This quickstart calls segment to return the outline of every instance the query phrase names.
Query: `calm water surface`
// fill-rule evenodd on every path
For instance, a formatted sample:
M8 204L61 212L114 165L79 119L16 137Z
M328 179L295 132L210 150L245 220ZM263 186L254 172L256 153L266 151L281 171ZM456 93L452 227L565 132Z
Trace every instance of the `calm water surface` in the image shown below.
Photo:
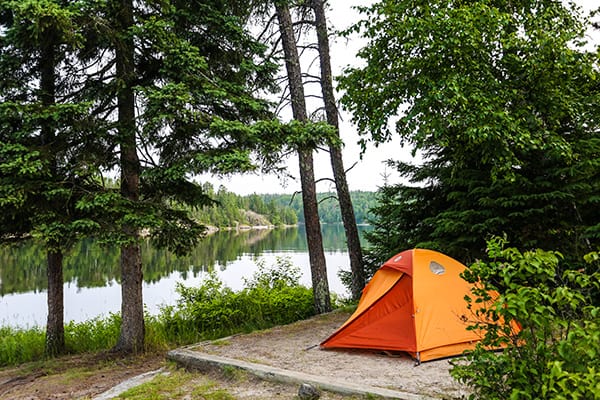
M269 265L273 265L278 257L287 257L302 270L301 283L310 287L310 269L304 227L284 229L219 232L208 237L186 257L177 257L168 252L155 249L148 243L143 243L142 254L144 269L143 297L147 310L152 314L157 314L161 306L175 304L178 298L176 287L179 282L187 286L197 285L213 270L226 285L235 290L242 289L245 279L251 278L257 268L256 259L261 258ZM100 246L90 239L79 243L65 258L64 273L64 289L65 321L81 321L120 312L120 289L119 250ZM44 326L47 318L46 271L44 249L40 246L29 244L16 248L0 247L0 325L18 327ZM337 225L323 225L323 238L328 271L328 278L331 291L344 296L348 295L347 289L341 284L337 274L340 269L349 270L349 261L343 228Z

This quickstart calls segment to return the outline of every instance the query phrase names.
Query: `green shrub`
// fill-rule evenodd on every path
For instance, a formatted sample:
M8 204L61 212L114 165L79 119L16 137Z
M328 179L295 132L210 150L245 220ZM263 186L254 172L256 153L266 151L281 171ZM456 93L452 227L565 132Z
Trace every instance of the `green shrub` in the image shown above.
M600 399L600 308L592 304L592 294L597 293L600 279L597 262L593 255L587 256L588 261L597 264L588 272L570 270L561 264L562 257L559 253L536 250L522 253L514 248L506 248L504 239L495 238L488 243L489 262L478 262L465 271L464 278L475 285L472 298L467 299L473 310L482 306L475 314L476 322L471 329L483 328L488 332L475 350L467 355L468 363L455 363L451 372L453 376L471 387L473 392L469 399L504 399ZM490 289L501 293L497 299L492 299L489 294ZM505 346L501 351L489 352L486 348ZM517 323L522 329L513 329Z
M246 281L246 288L237 293L225 286L215 275L211 275L198 287L177 286L180 297L177 307L163 307L159 320L165 324L165 329L169 332L166 336L182 342L187 342L200 339L210 339L224 336L239 332L247 332L258 329L264 329L275 325L289 323L315 315L311 290L299 284L300 273L298 268L293 266L288 259L279 258L274 266L268 268L260 260L258 271L250 280Z
M65 343L69 353L77 353L92 352L109 349L113 347L118 337L120 328L120 316L114 314L107 318L98 318L88 321L76 323L71 321L64 326L65 338ZM26 329L19 329L4 327L0 329L0 366L14 365L26 362L43 359L45 355L45 332L43 328L37 327Z
M283 287L296 287L300 286L299 282L301 277L301 272L299 267L293 265L290 259L286 257L276 257L276 261L275 265L267 266L264 259L256 259L254 260L257 265L257 270L249 280L245 279L244 280L246 288L251 290L258 288L262 288L271 290Z

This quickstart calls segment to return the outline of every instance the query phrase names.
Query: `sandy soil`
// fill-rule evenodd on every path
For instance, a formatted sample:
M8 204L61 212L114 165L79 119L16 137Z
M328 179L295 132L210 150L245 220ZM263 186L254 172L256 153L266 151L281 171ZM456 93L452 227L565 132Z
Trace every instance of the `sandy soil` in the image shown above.
M344 312L335 312L330 314L272 329L200 344L189 348L192 350L288 369L343 381L347 381L441 398L461 398L467 394L464 387L449 376L450 364L448 360L430 361L417 366L409 356L401 354L391 355L375 352L346 350L342 351L322 350L317 345L332 333L351 315Z

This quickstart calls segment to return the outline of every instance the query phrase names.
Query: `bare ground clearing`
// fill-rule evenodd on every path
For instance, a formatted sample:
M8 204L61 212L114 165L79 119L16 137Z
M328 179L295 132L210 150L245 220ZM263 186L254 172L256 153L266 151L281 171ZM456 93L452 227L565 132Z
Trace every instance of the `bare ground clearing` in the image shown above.
M467 394L464 387L453 379L449 373L451 366L448 359L427 362L417 366L408 355L389 355L378 352L353 350L335 351L319 349L318 344L336 330L351 315L346 312L334 312L296 323L271 329L190 346L190 350L306 373L341 381L345 381L389 389L447 399L460 398Z
M336 312L296 323L271 329L190 346L194 350L236 359L278 367L346 381L446 399L461 398L465 393L464 388L450 377L448 360L428 362L418 366L407 356L389 356L373 352L355 351L324 351L315 346L337 329L350 314L344 312ZM57 359L21 365L17 367L0 369L0 399L25 400L91 399L132 377L167 366L164 353L153 353L135 357L122 358L104 354L91 354L61 357ZM202 385L209 379L238 399L254 400L283 399L293 399L298 391L296 386L260 381L250 376L229 377L220 375L207 376L192 372L183 390L192 393L195 387ZM348 398L338 394L323 393L322 400L339 400Z

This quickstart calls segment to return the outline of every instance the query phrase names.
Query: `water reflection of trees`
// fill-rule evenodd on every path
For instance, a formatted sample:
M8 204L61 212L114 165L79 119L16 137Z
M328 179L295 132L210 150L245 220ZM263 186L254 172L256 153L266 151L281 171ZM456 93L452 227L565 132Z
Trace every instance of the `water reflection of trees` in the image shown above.
M186 280L190 274L194 275L217 268L222 270L242 255L259 256L265 252L280 251L303 252L307 249L304 230L301 226L297 228L266 230L222 231L206 237L190 254L184 257L178 257L167 251L153 248L149 241L144 242L142 249L145 282L152 283L177 272ZM105 247L92 239L80 241L66 256L64 270L64 281L83 288L102 287L113 281L120 282L119 249ZM45 290L47 286L44 247L38 244L30 243L15 247L0 247L0 297L12 293L35 292ZM324 248L329 251L345 250L345 238L343 228L339 225L323 225Z
M42 246L22 244L16 247L0 247L0 295L29 291L39 291L47 287L45 251ZM18 264L14 261L18 260Z

